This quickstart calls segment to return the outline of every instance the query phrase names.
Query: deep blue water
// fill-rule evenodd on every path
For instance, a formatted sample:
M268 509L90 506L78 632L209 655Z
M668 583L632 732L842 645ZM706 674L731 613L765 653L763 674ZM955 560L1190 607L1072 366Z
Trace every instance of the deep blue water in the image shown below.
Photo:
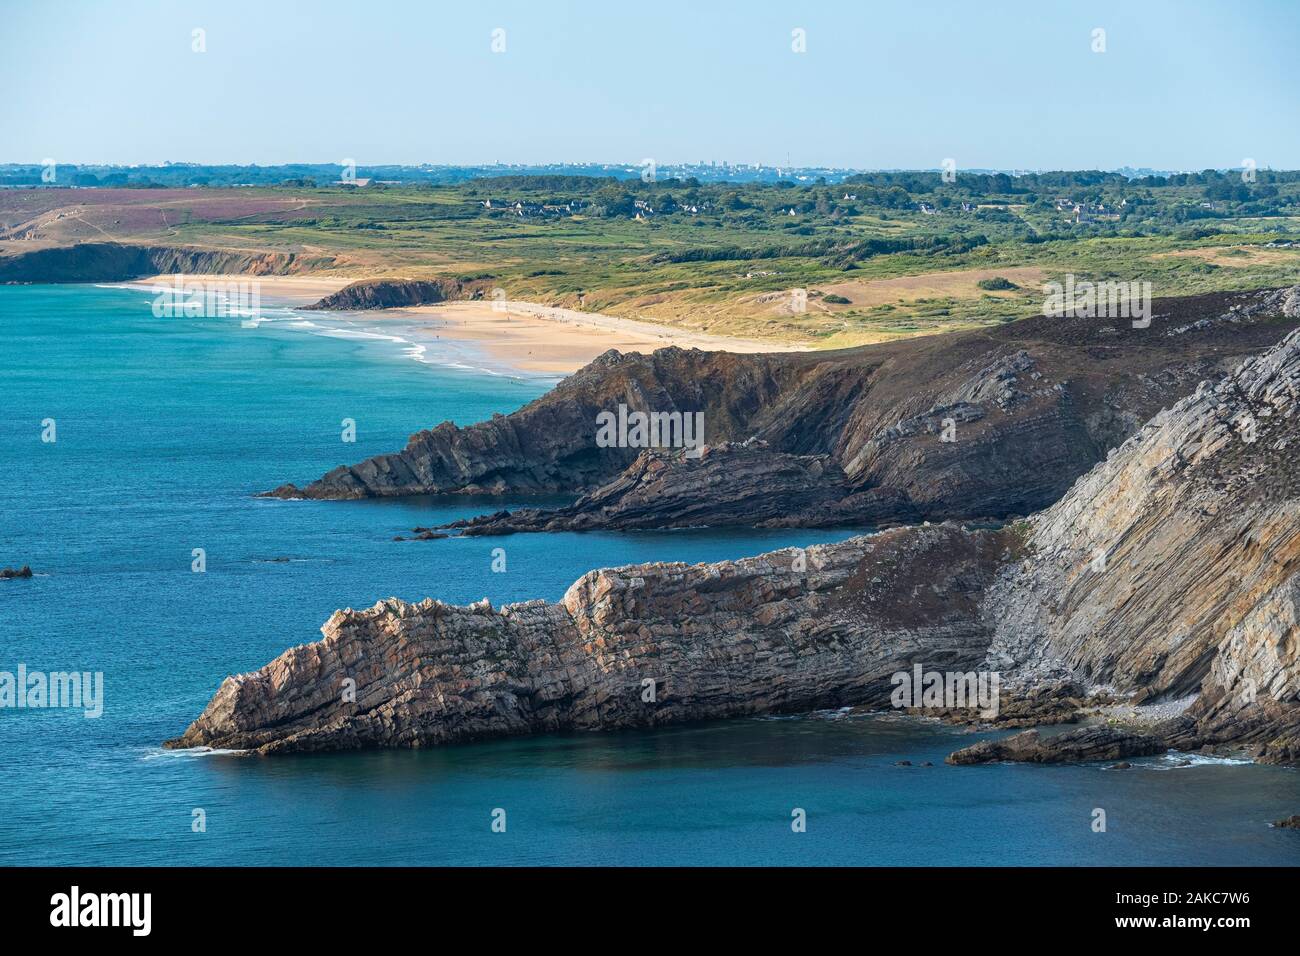
M329 864L615 863L630 864L1290 864L1300 861L1300 832L1271 830L1267 822L1300 811L1300 775L1292 770L1213 761L1148 760L1125 772L1092 767L945 767L943 756L973 739L949 728L886 717L746 720L644 732L525 739L425 751L262 758L163 752L157 744L185 729L226 675L259 667L290 645L311 641L334 608L369 606L382 597L507 601L557 597L591 567L652 560L704 561L847 537L853 530L558 535L412 542L390 540L416 524L438 523L513 503L460 498L377 502L285 502L253 498L253 493L403 445L409 433L448 418L464 425L543 394L550 383L416 362L393 341L320 336L284 318L249 330L233 319L154 318L150 294L126 288L0 286L0 566L29 563L39 577L0 583L0 669L103 671L105 714L91 720L72 710L0 710L0 864ZM507 549L507 573L491 572L492 548ZM807 833L791 832L791 810L807 811ZM339 440L344 417L358 423L354 445ZM207 572L191 572L193 548L206 550ZM506 833L489 828L494 808L507 810ZM1092 810L1107 812L1107 833L1092 832ZM191 832L193 809L206 812L207 832ZM57 442L40 441L46 418L56 421Z

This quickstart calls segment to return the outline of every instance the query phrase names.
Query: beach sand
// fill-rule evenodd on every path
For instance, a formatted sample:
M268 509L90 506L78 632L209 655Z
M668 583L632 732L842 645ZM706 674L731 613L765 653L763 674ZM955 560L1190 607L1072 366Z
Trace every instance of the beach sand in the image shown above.
M569 374L610 349L648 353L667 346L745 353L799 350L785 343L704 334L646 322L522 302L463 301L366 314L404 320L425 319L429 324L414 324L414 331L426 337L474 344L496 363L533 374Z
M447 341L477 349L494 365L528 374L565 375L575 371L610 349L648 353L668 346L743 353L804 350L799 346L781 342L711 335L654 323L523 302L458 301L426 306L347 313L328 313L381 326L390 320L408 326L415 335L429 341ZM262 304L295 307L311 304L356 280L350 277L318 274L301 276L163 275L133 281L141 285L173 285L178 278L185 282L256 282Z
M326 296L338 291L354 281L352 277L316 274L292 276L210 275L191 275L165 274L147 278L132 280L132 284L172 286L178 278L184 282L243 283L256 283L258 293L266 304L296 307L311 304Z
M710 351L752 352L793 351L799 348L779 342L717 336L606 315L523 302L448 302L435 305L364 313L368 316L407 321L426 320L428 324L412 324L416 333L429 338L471 343L497 364L540 375L568 375L608 350L648 352L672 346Z

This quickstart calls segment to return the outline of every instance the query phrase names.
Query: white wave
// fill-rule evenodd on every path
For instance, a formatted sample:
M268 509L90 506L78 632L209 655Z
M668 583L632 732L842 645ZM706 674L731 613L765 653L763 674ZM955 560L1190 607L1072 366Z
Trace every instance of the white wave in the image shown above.
M763 721L802 721L806 720L835 721L853 718L876 716L875 714L857 710L852 707L843 707L834 709L825 709L802 713L757 715L753 719Z
M324 563L333 563L333 559L329 558L319 557L251 557L247 559L252 563L268 564Z
M375 332L342 328L333 328L325 327L314 333L326 337L348 339L363 339L380 340L400 344L406 344L407 340L398 336Z
M242 755L249 752L245 750L233 749L224 749L203 746L192 748L172 750L159 747L149 749L142 755L141 760L152 760L161 758L184 759L193 759L214 756Z
M495 367L490 363L472 362L466 354L473 347L462 350L453 348L448 353L440 349L431 351L432 341L419 341L420 336L410 335L412 330L400 325L396 333L391 322L381 329L374 327L359 327L364 314L357 313L358 325L324 326L304 318L300 310L290 307L274 307L243 311L230 310L231 317L240 317L242 328L257 328L263 325L275 325L321 337L364 342L389 343L398 346L403 357L426 365L521 381L526 380L559 381L561 376L523 374L508 367ZM133 288L155 291L154 287L146 285ZM126 288L130 286L105 285L104 288ZM346 319L347 312L340 315Z
M1254 763L1252 759L1245 757L1210 755L1198 753L1190 753L1171 750L1158 756L1129 760L1133 769L1143 769L1162 772L1208 766L1233 766L1250 765ZM1101 769L1109 769L1114 763L1106 763Z
M142 283L95 283L95 288L155 292L159 291L158 286L154 284ZM171 287L162 287L168 291Z

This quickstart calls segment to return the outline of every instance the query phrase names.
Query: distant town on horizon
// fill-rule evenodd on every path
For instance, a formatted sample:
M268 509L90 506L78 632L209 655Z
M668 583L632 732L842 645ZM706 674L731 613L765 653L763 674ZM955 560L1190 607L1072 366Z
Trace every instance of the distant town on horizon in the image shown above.
M50 159L40 161L0 163L0 187L199 186L303 185L306 177L322 185L337 181L339 185L450 183L502 175L592 176L601 178L749 183L838 183L856 175L879 173L894 174L943 172L942 163L930 168L886 167L833 167L703 161L692 163L656 163L648 158L638 163L584 162L526 163L384 163L360 164L348 159L333 163L306 163L238 164L173 161L141 163L60 162ZM1059 168L952 168L958 174L1019 177L1078 173L1118 175L1130 180L1155 179L1210 173L1231 174L1247 167L1239 166L1167 169L1127 166L1109 169ZM1288 172L1261 164L1259 172ZM49 168L64 170L62 177L50 178ZM340 179L342 170L351 168L350 179Z

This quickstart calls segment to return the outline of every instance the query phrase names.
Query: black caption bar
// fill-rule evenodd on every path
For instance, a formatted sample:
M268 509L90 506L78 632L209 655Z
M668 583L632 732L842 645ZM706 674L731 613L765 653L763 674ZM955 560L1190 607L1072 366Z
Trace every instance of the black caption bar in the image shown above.
M1180 868L1050 869L1013 868L729 869L127 868L0 869L0 923L10 932L136 940L190 941L235 932L246 938L361 944L399 923L451 925L452 921L494 916L513 925L569 923L574 929L632 930L639 925L701 920L732 937L769 933L774 920L856 922L859 932L922 925L941 937L946 927L1000 931L1056 930L1074 938L1098 936L1206 935L1278 931L1295 923L1282 894L1292 875L1289 870Z

